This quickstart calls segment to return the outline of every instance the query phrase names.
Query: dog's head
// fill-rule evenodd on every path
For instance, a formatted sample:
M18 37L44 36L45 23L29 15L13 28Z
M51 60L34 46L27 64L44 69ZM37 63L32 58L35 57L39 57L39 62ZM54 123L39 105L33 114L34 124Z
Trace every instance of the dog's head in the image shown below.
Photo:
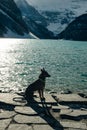
M44 77L51 77L45 69L43 69L45 68L41 69L41 75Z

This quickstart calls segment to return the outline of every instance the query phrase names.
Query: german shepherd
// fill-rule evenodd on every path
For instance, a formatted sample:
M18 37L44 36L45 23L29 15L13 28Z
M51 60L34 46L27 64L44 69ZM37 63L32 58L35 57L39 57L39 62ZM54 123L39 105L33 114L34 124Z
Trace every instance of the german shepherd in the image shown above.
M41 68L41 74L39 76L38 80L37 80L28 86L25 91L25 100L26 98L27 102L29 102L33 99L33 95L35 91L38 91L40 99L43 100L41 99L45 99L44 96L44 91L45 87L46 77L50 77L50 76L47 71L43 68L42 70Z

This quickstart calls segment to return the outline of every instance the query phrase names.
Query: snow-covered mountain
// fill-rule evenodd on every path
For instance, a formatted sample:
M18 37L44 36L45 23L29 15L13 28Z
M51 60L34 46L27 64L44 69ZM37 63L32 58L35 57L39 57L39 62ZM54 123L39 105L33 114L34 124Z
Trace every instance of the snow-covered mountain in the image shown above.
M39 37L37 38L44 39L55 39L57 35L63 31L69 24L71 22L77 17L87 12L87 0L47 0L0 0L0 36L5 37L19 37L34 38Z
M37 10L40 14L40 15L44 17L46 22L47 22L47 26L46 26L48 30L52 31L55 35L59 33L65 29L70 22L71 22L77 17L85 13L86 13L87 9L87 0L62 0L64 1L60 0L26 0L26 2ZM16 2L20 0L15 0ZM39 19L38 20L40 23ZM20 1L21 3L21 0Z

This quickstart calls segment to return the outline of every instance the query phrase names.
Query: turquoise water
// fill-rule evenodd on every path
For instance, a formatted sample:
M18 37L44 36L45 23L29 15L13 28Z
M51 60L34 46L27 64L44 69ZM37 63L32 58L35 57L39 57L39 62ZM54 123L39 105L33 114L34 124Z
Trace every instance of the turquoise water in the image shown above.
M73 91L83 91L87 92L87 42L70 41L60 40L38 40L20 39L0 39L0 89L9 91L8 90L10 89L16 91L27 88L27 85L31 83L37 79L40 73L40 69L44 67L49 73L52 76L49 78L47 78L46 83L46 90L58 91L59 92L63 90L69 89Z

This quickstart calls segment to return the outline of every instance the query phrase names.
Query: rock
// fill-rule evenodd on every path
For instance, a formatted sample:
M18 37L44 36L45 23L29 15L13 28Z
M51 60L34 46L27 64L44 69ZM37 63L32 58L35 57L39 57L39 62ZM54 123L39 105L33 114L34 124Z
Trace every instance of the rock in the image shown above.
M4 111L0 113L0 119L5 119L13 117L16 113L13 111Z
M30 123L39 124L46 124L49 123L47 122L52 123L52 119L51 122L49 118L48 120L46 119L45 121L44 117L36 116L27 116L18 114L18 116L17 114L14 118L14 120L18 123L24 124L27 123L32 124Z
M57 94L57 92L53 91L49 91L48 94Z
M37 108L38 110L37 109L38 113L30 107L25 106L17 107L19 106L15 107L15 112L22 114L29 115L36 115L42 112L42 109L41 108Z
M78 120L85 119L86 118L87 120L87 111L75 110L71 111L69 114L67 110L67 113L66 110L64 114L64 112L59 114L62 116L61 117L65 119Z
M51 94L45 94L45 100L46 104L56 105L57 103L54 99ZM36 100L39 104L40 100L39 98L35 98L35 102Z
M82 93L79 93L77 94L84 98L87 98L87 95Z
M71 94L73 92L71 90L67 89L65 91L61 91L60 94Z
M7 128L11 121L11 119L6 119L4 120L0 120L0 130L5 130Z
M60 108L57 106L52 106L52 111L58 113L60 112Z
M58 104L58 108L61 109L69 109L71 107L67 106Z
M32 127L25 124L11 124L8 129L9 130L32 130Z
M56 119L60 118L60 113L66 113L64 112L69 113L73 110L71 109L67 106L59 105L57 106L52 106L52 114L55 118Z
M79 129L83 130L87 130L87 127L85 123L78 122L74 121L75 122L67 121L60 121L61 125L65 128L70 128L70 130L73 129L71 130L75 129L76 130L76 129L81 130Z
M68 114L74 111L71 109L62 109L60 113L60 115L67 114Z
M34 125L33 128L35 130L53 130L53 128L51 126L47 125ZM58 128L58 130L59 130L59 129Z
M59 104L56 106L52 106L53 113L54 112L60 112L62 110L70 110L68 106L60 105Z
M16 94L10 93L0 93L0 101L6 103L13 105L22 105L22 106L26 104L26 100L25 102L21 100L24 98L23 97Z
M87 109L83 108L79 109L83 111L87 111Z
M55 98L59 103L63 104L72 103L70 104L76 103L81 104L82 103L87 104L87 98L83 98L77 94L55 94L55 96L54 94Z

